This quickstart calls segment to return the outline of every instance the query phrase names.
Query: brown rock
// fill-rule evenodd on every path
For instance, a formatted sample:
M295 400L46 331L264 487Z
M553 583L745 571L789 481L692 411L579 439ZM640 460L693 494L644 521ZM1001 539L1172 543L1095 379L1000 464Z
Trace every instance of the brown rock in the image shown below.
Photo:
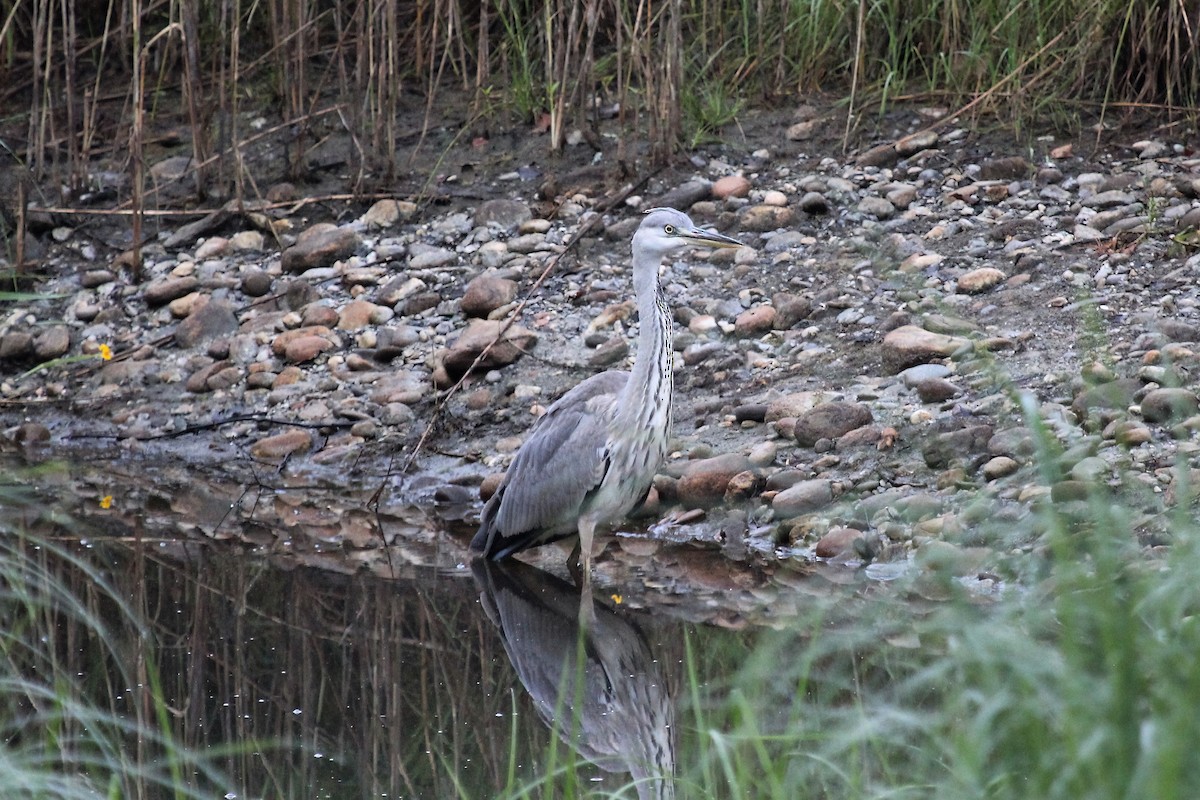
M785 519L816 511L832 503L834 498L831 481L824 479L798 481L791 486L777 493L772 500L772 507L777 517Z
M285 359L292 363L303 363L313 359L323 352L334 347L331 341L321 336L312 335L295 338L286 345L284 355Z
M44 330L34 337L32 345L35 358L40 362L48 361L65 355L70 348L71 339L69 329L64 325L54 325Z
M517 295L518 287L517 282L488 273L483 273L470 281L460 302L461 311L468 317L486 317L493 311L513 301Z
M790 208L761 204L746 207L739 212L739 219L738 226L740 230L759 232L767 232L790 226L794 219L794 213Z
M226 301L217 299L209 301L198 308L177 326L174 336L175 343L180 347L186 349L219 336L230 334L237 330L238 324L234 307Z
M155 281L146 286L143 292L143 298L150 307L159 307L188 294L198 288L199 284L198 278L191 276L165 278Z
M866 404L841 401L834 401L820 405L798 417L794 430L794 435L798 443L809 448L821 439L836 439L854 429L870 424L874 418L870 409Z
M885 368L894 373L915 365L950 356L962 348L970 345L970 340L963 337L934 333L913 325L905 325L888 332L885 337L882 346L882 355Z
M499 342L489 350L479 367L483 369L490 369L511 364L536 345L538 335L519 325L513 325L501 336L504 323L498 321L477 319L472 321L449 349L443 352L443 365L450 377L460 377L492 342Z
M336 327L341 330L356 331L366 327L370 324L373 316L381 307L368 301L362 300L353 300L344 307L338 316Z
M732 197L742 198L747 196L751 187L750 181L742 175L728 175L717 180L712 187L712 194L715 198L723 200Z
M1017 156L984 160L980 168L980 178L985 181L1000 180L1013 180L1028 177L1033 174L1034 170L1032 166L1024 157Z
M795 418L818 406L825 395L819 392L810 391L794 393L772 398L768 402L763 421L770 423L787 418Z
M961 394L961 389L949 380L939 377L930 377L918 381L915 386L918 396L923 403L935 403L945 401Z
M816 544L814 548L814 555L820 558L833 558L849 551L853 548L854 542L863 537L862 531L846 527L836 527L829 530Z
M734 335L745 338L758 336L773 329L776 323L777 313L775 308L770 305L759 305L742 312L736 317Z
M1196 396L1192 391L1182 388L1171 387L1152 390L1143 397L1140 405L1143 418L1148 422L1161 423L1183 419L1197 413L1200 409Z
M1091 410L1095 409L1108 410L1123 410L1133 403L1134 394L1143 386L1137 378L1123 378L1087 388L1077 394L1071 405L1072 410L1081 423L1086 420Z
M710 506L722 500L733 478L743 472L750 471L752 466L744 455L731 453L694 461L685 466L684 473L677 483L676 488L679 501L691 508Z
M351 229L334 226L328 223L318 223L301 234L294 245L285 250L282 255L281 264L283 271L291 273L301 273L311 268L330 265L353 254L361 244L361 237Z
M753 470L746 470L735 475L730 479L725 491L724 502L729 503L747 500L756 495L761 491L764 484L764 478Z
M185 384L186 390L193 393L203 393L214 389L209 384L209 380L223 370L233 368L231 362L225 361L216 361L190 375Z
M33 353L33 337L30 333L22 331L15 331L3 335L0 339L0 360L20 360L30 357Z
M974 294L985 291L1001 283L1006 279L1006 275L1000 270L992 267L982 267L968 272L958 278L957 285L959 293Z
M332 331L326 326L310 326L282 332L274 337L271 344L272 353L277 356L283 356L289 343L298 338L309 336L320 336L328 338L332 336Z
M268 461L276 461L297 453L309 450L312 446L313 442L311 434L304 430L290 430L260 440L249 447L252 458Z

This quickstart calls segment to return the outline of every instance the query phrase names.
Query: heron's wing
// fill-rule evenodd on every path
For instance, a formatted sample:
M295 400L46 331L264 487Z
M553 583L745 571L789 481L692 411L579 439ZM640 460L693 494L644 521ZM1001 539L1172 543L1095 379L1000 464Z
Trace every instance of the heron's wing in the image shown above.
M606 372L589 378L561 397L535 425L515 458L499 488L484 508L480 528L471 546L494 558L502 558L512 553L572 533L580 510L588 494L600 485L608 467L607 458L608 426L616 398L628 379L627 372Z

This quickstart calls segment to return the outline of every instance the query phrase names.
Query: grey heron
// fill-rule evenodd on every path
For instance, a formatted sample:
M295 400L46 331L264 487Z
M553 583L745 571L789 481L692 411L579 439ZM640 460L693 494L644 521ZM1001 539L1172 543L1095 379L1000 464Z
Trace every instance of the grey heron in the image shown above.
M645 499L666 452L671 427L672 379L672 320L660 285L659 270L664 257L691 244L716 249L742 246L738 240L700 228L684 213L667 207L649 210L632 238L632 272L639 318L638 348L631 372L607 371L584 380L553 403L532 428L501 483L482 511L480 528L471 542L471 549L497 561L522 550L576 535L584 593L590 589L591 549L595 530L620 521Z

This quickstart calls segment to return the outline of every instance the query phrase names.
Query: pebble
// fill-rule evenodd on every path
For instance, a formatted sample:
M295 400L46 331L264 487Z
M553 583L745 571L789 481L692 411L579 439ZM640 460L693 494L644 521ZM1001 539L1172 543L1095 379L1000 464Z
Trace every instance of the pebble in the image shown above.
M1195 394L1187 389L1170 387L1156 389L1149 392L1142 398L1140 405L1142 417L1149 423L1165 423L1173 420L1177 421L1195 415L1200 409L1200 405Z
M968 272L959 277L957 281L957 287L960 292L971 294L977 294L992 288L1001 283L1006 279L1005 273L998 269L989 267L982 267Z
M706 507L715 504L723 499L731 481L736 475L751 470L753 466L747 457L737 453L729 453L686 463L676 486L679 501L689 508Z
M301 233L295 244L283 251L281 259L281 267L285 273L303 273L313 268L332 265L336 261L347 258L355 253L362 243L361 235L349 228L336 226L329 223L318 223Z
M951 356L970 345L970 340L957 336L934 332L912 325L905 325L890 331L884 337L882 348L882 355L885 368L891 372L895 373L912 366Z
M711 192L713 197L722 200L730 198L743 198L748 196L751 186L750 180L740 175L729 175L721 178L713 183Z
M854 543L863 537L863 532L854 528L842 527L836 527L831 529L818 540L813 549L815 557L828 559L835 558L845 553L853 552Z
M789 227L793 223L794 215L791 208L764 204L746 206L740 211L737 226L738 230L750 232L767 232Z
M483 273L470 281L460 302L460 308L467 317L487 317L491 312L512 302L517 297L518 287L517 282L488 273Z
M64 325L53 325L34 336L32 343L33 355L37 361L43 362L63 356L70 350L71 338L70 330Z
M745 311L737 316L734 326L734 334L742 338L758 336L772 329L776 322L777 313L775 308L769 305L760 305Z
M982 468L982 473L986 480L991 481L1010 475L1016 472L1020 466L1018 462L1007 456L995 456L986 462Z
M261 439L250 446L250 455L256 459L266 461L276 461L300 452L308 451L313 446L313 440L311 434L304 430L294 429Z
M800 480L773 496L771 506L777 518L788 519L817 511L831 504L834 498L832 481L825 479Z
M197 308L177 326L174 336L175 344L185 350L217 337L237 331L238 323L234 308L229 302L222 300L210 300Z
M834 401L822 404L799 415L795 423L793 435L801 446L812 447L821 439L835 439L851 431L871 423L873 419L871 408L864 403Z
M160 279L149 284L143 289L143 296L147 304L152 307L159 307L195 291L199 286L199 280L192 276L185 276Z

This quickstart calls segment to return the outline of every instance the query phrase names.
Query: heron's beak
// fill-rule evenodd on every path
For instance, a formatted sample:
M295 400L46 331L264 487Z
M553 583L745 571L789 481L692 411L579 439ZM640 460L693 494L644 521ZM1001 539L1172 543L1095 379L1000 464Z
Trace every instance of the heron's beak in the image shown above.
M735 248L743 246L741 242L721 234L699 228L693 228L680 235L691 244L712 248Z

